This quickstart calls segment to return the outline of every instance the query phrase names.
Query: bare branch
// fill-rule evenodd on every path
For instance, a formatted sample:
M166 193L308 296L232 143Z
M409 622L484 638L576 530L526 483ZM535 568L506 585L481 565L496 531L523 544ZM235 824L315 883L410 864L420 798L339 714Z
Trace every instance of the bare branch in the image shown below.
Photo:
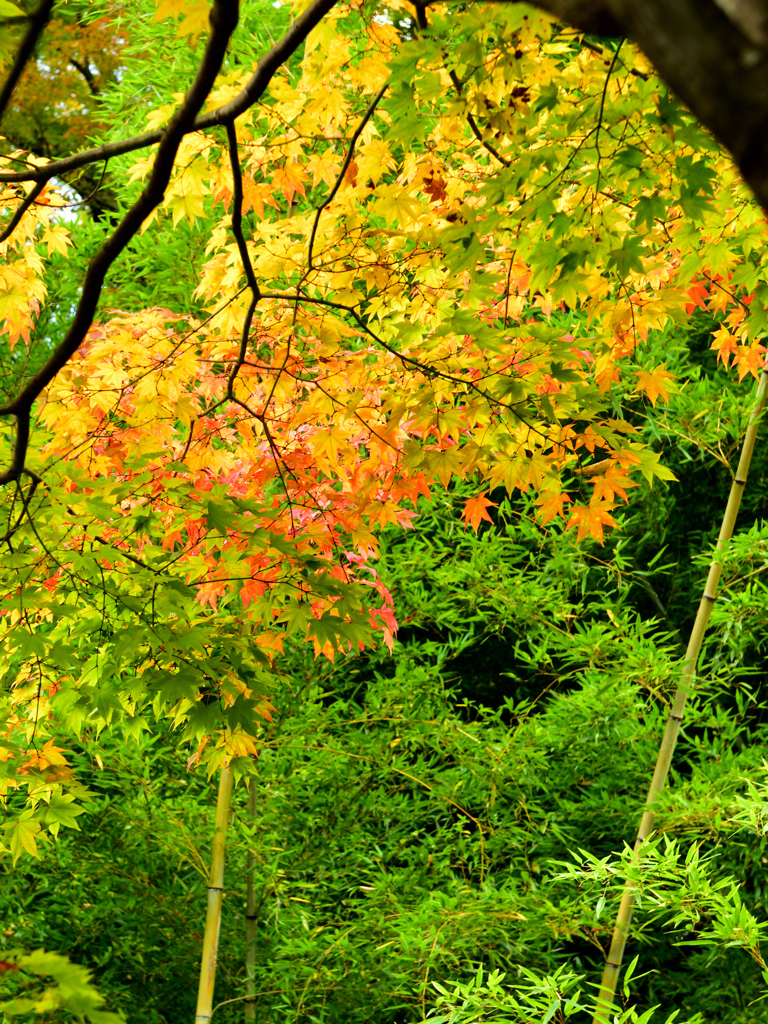
M239 158L236 129L233 122L226 125L230 162L233 178L233 208L231 220L232 231L237 244L246 279L251 292L251 298L242 327L240 346L237 358L229 374L227 385L227 396L231 401L234 397L234 382L246 358L250 330L255 310L260 298L260 291L242 229L242 209L243 199L242 176Z
M48 21L54 4L54 0L42 0L38 8L31 17L28 29L24 36L7 79L0 93L0 118L4 113L11 96L40 36Z

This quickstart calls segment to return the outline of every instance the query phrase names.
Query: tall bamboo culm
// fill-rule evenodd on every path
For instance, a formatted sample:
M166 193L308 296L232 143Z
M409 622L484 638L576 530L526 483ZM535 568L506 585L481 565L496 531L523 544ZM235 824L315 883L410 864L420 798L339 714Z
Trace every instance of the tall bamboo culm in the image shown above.
M256 860L255 850L251 848L248 853L247 866L246 934L246 982L245 1019L248 1024L255 1021L256 1015L255 989L256 925L257 920L254 875ZM251 826L254 822L257 808L256 803L257 793L255 776L251 776L249 783L249 814Z
M678 687L674 694L670 711L634 847L636 854L653 829L655 817L653 805L666 782L677 739L683 720L687 697L692 685L703 638L716 596L722 565L713 562L710 566L705 588L691 633L686 653L684 666ZM623 893L597 1000L593 1024L608 1024L617 986L625 947L630 928L635 899L634 890L628 884ZM717 543L717 550L723 549L731 539L745 485L768 387L768 372L764 369L760 376L755 403L749 421L736 474L732 484Z
M217 799L215 829L207 895L207 909L195 1024L208 1024L212 1016L215 979L223 894L226 833L230 811L233 780L231 771L224 766L221 771Z

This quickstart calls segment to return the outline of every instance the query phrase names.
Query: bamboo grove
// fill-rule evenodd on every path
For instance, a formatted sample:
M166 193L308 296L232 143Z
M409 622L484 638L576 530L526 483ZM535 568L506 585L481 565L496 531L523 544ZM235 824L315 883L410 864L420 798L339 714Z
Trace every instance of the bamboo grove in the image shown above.
M743 488L764 400L765 377L754 400L745 384L761 375L766 348L765 217L730 159L628 40L584 32L526 4L314 3L287 8L276 41L258 32L264 16L232 1L168 0L136 10L97 4L74 20L46 0L32 13L5 2L0 37L7 79L0 106L10 125L0 160L0 316L2 320L0 661L4 683L0 744L5 854L20 865L38 857L81 818L88 791L72 764L67 740L87 728L137 739L169 722L189 768L222 778L198 1020L210 1020L231 783L248 782L256 813L260 745L279 705L284 651L306 643L317 660L343 664L362 651L395 644L399 610L377 566L383 530L420 530L419 507L446 489L462 487L464 524L477 533L505 502L532 502L539 528L603 545L641 482L663 485L676 479L626 405L665 406L681 387L654 340L689 328L703 312L716 320L709 343L741 392L750 425L734 488ZM74 152L40 152L16 142L48 76L79 125ZM76 30L105 56L86 59L86 71L112 79L104 99L80 101L45 47ZM650 797L635 795L643 843L655 827L651 805L664 784L705 624L692 640ZM156 36L178 62L162 90L126 91L150 14ZM164 246L175 231L197 239L197 262L173 266L161 285L130 269L134 253ZM609 1022L637 884L628 881L594 1017ZM77 266L76 289L54 307L50 301L61 265ZM96 202L99 234L82 243L76 210ZM719 540L727 548L739 503L733 498ZM701 605L709 614L718 582L713 576Z

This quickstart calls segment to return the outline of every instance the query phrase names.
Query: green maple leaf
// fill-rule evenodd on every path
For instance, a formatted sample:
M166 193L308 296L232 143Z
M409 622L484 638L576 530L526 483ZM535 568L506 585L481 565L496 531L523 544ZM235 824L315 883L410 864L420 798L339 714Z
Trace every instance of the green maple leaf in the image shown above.
M61 825L79 830L79 825L76 818L85 813L85 809L75 803L74 797L68 794L54 793L44 812L43 823L47 825L52 834L56 835Z
M40 858L35 837L40 833L41 827L39 821L31 819L34 812L27 810L18 819L5 825L6 839L9 845L14 866L24 852L36 858Z

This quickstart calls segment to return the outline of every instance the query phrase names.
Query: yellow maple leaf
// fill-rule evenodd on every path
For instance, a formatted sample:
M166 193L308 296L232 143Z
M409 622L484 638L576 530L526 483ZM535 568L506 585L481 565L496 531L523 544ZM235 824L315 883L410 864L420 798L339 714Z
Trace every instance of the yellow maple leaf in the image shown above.
M157 22L173 17L178 17L182 19L177 31L178 36L192 35L207 31L210 9L207 0L159 0L153 21Z
M47 252L49 256L55 251L66 257L68 255L67 250L67 246L72 245L68 230L62 224L56 224L46 228L41 239L47 246Z
M335 184L339 172L341 168L341 159L328 149L323 152L312 154L307 161L306 168L313 176L313 188L321 181L331 187Z
M675 392L677 388L668 382L675 380L674 375L665 369L665 362L656 366L652 371L640 370L634 372L638 378L638 383L633 392L644 391L654 406L660 396L665 403L669 398L669 391Z

